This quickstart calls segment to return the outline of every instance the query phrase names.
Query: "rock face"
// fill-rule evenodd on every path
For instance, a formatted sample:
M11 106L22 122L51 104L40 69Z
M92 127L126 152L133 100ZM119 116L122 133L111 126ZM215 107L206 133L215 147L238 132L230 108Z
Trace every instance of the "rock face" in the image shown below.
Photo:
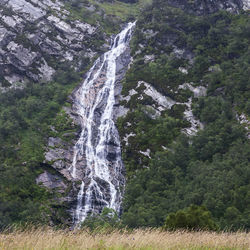
M46 171L40 175L39 176L36 180L37 184L41 184L46 187L50 189L56 190L57 192L64 193L67 186L64 182L60 177L56 175L52 175L52 174Z
M117 116L116 114L119 107L118 101L122 87L120 82L123 78L130 60L130 50L128 44L134 24L130 23L115 39L112 46L112 49L99 58L87 74L86 78L72 94L71 97L73 104L71 109L66 110L73 121L81 127L81 132L75 134L75 139L68 142L66 142L59 138L50 137L48 143L48 149L45 155L46 163L50 165L67 179L73 185L70 202L73 202L70 210L75 224L79 223L84 220L89 213L100 213L105 206L110 207L120 213L121 196L122 188L124 185L124 172L120 148L119 136L113 121ZM41 181L50 189L52 185L48 176L45 173L37 179Z
M69 141L71 142L66 142L59 138L50 137L48 141L48 149L46 153L45 154L46 162L52 165L54 169L55 169L64 176L64 177L69 180L73 180L68 170L70 167L72 163L73 159L73 146L76 141L75 140Z
M82 22L78 20L70 21L70 13L65 8L64 4L58 0L54 1L48 0L33 0L29 1L23 0L0 0L0 83L0 87L9 87L18 82L23 83L27 81L49 81L55 72L58 63L68 61L77 68L83 59L93 57L96 53L95 49L91 49L87 42L96 37L97 26L93 26L87 23Z
M187 0L168 0L167 2L171 5L182 9L192 14L203 15L210 14L215 12L219 10L225 10L229 11L233 13L237 13L242 9L248 5L247 1L237 0L197 0L193 1Z
M245 10L249 10L250 8L250 0L243 0L243 9Z

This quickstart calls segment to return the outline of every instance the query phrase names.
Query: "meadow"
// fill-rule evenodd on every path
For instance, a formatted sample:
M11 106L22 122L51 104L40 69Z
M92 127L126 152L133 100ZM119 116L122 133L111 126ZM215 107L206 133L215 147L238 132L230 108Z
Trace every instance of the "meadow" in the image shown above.
M230 233L224 232L220 233L212 232L198 232L178 231L172 232L150 229L139 229L131 232L125 231L121 232L117 231L110 233L100 233L92 234L84 230L76 230L72 231L66 230L55 230L48 228L41 228L39 229L17 230L7 231L0 233L0 249L3 250L15 249L16 250L20 249L24 250L37 249L65 250L88 249L110 249L114 250L131 249L143 249L147 250L156 249L225 249L250 249L250 233L242 232Z

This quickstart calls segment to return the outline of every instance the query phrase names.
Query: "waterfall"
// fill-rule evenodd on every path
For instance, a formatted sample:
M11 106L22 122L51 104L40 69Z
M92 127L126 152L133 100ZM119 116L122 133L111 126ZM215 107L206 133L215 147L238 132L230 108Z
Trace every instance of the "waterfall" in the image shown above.
M104 207L108 207L120 212L122 189L124 185L123 164L121 158L121 153L119 136L113 120L113 111L115 103L115 88L117 65L117 60L128 48L131 35L135 22L127 25L115 38L109 51L96 60L94 64L87 74L87 76L80 88L76 91L74 101L73 107L80 120L82 130L79 138L74 147L73 161L69 171L72 177L76 181L81 182L80 190L77 196L77 204L74 215L74 223L78 224L83 221L90 213L100 213Z

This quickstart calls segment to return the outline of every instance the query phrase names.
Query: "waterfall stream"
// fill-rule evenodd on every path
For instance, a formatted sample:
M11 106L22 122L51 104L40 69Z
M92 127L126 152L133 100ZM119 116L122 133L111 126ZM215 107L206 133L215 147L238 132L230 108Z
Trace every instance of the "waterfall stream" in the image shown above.
M95 63L89 71L85 80L81 86L76 92L73 106L76 113L80 119L82 131L78 140L74 147L73 161L69 170L73 180L82 182L77 197L77 204L74 215L74 224L78 224L86 219L88 214L96 212L100 213L104 207L109 207L119 212L120 210L122 193L121 189L124 185L123 164L121 158L121 153L119 136L113 120L113 111L115 103L115 87L117 68L117 60L128 48L131 35L135 23L129 23L115 38L109 51L95 61Z

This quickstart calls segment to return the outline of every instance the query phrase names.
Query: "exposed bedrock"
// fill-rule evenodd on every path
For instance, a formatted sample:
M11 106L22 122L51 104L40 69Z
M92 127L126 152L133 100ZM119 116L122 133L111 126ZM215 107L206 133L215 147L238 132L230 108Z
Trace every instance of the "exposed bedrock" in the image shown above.
M69 182L73 184L70 201L72 205L69 212L74 216L75 210L79 201L79 190L81 190L81 181L84 185L83 192L86 192L81 201L81 207L85 207L88 200L84 199L89 195L86 193L91 193L91 200L92 212L100 212L102 208L117 199L111 196L113 191L114 187L119 188L124 185L124 171L120 161L121 157L118 132L113 125L109 127L110 132L103 145L106 149L97 153L100 158L108 162L107 168L109 175L115 177L108 180L92 173L91 167L88 164L86 152L88 142L81 142L81 137L84 141L91 133L91 139L90 143L95 147L100 147L100 126L105 126L103 115L107 110L107 99L110 94L110 89L107 84L108 78L113 78L106 72L111 70L111 62L107 61L107 54L101 57L96 62L91 70L91 73L86 75L84 79L88 78L90 82L94 78L93 85L89 86L89 89L84 96L85 90L83 82L74 90L70 98L72 102L72 109L65 109L67 113L72 119L75 124L83 129L74 134L75 139L66 142L59 138L50 137L48 143L47 151L45 155L46 163L50 164L53 168L65 177ZM119 97L122 89L121 80L123 79L130 61L130 50L128 45L115 60L115 80L113 92L114 98L114 104L108 104L113 106L110 119L115 120L119 109ZM93 116L90 122L89 117L91 110L82 113L80 107L86 106L86 109L90 108L91 103L95 103L93 111ZM92 124L91 131L85 129L89 122ZM103 92L103 97L96 101L99 92ZM74 155L79 150L82 152ZM94 174L93 179L89 178ZM120 203L120 199L115 202ZM82 213L81 217L86 216ZM94 76L98 73L98 77ZM105 90L107 87L107 93ZM89 212L86 208L86 212Z
M100 31L98 34L98 25L94 26L84 22L77 20L70 19L70 13L66 9L63 3L58 0L54 1L48 0L33 0L29 1L25 0L0 0L0 71L1 75L0 82L0 87L2 91L6 90L10 87L14 87L16 82L23 83L29 81L33 81L38 82L51 80L59 64L68 61L76 69L81 66L83 60L87 58L90 59L102 48L96 48L92 46L90 41L96 38L97 32L100 40ZM105 35L103 32L101 40L105 41Z

